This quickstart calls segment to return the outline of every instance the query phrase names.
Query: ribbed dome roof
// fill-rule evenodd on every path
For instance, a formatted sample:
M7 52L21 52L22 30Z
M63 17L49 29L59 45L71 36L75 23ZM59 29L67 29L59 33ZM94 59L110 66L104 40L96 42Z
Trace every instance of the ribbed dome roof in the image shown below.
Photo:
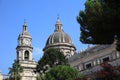
M46 43L46 45L48 45L56 43L67 43L72 44L72 40L71 39L68 35L69 34L64 33L66 32L60 31L56 31L51 35L50 35Z
M60 21L59 16L58 18L55 25L55 29L54 33L49 36L46 43L46 47L49 46L55 45L59 45L61 44L64 45L62 44L66 45L73 46L72 40L71 39L68 34L63 31L62 28L62 23Z

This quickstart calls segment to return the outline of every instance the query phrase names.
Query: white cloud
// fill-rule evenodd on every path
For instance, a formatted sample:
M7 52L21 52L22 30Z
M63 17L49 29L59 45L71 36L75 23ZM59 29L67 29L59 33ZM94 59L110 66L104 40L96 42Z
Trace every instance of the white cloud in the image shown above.
M36 60L34 61L38 61L43 55L43 51L42 48L37 47L33 47L33 58Z

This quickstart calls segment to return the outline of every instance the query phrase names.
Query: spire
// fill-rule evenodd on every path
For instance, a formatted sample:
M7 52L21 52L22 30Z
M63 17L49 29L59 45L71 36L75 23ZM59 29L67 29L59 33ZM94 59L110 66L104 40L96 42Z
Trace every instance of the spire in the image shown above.
M58 15L57 20L55 26L55 31L61 31L62 29L62 24Z
M19 35L18 40L21 38L27 37L32 38L28 31L27 32L27 27L26 20L24 18L24 22L22 26L22 31Z
M26 20L24 18L23 30L23 32L27 32L27 27Z

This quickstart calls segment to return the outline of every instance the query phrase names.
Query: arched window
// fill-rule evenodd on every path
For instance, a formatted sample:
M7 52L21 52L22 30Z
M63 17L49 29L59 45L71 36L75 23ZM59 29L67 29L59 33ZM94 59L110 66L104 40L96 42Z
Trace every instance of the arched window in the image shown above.
M29 60L29 51L25 51L24 55L24 59L27 60Z

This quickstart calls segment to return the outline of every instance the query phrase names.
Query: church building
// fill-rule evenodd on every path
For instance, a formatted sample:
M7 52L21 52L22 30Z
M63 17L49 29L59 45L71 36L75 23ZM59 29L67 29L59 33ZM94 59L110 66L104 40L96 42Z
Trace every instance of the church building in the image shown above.
M18 44L16 48L16 55L17 53L16 59L23 68L23 73L21 74L22 78L22 80L36 80L36 76L37 76L35 72L36 68L37 62L35 62L32 56L33 49L32 44L32 38L30 34L28 33L27 29L27 25L25 22L23 25L23 29L21 34L19 34L18 39Z
M36 80L37 74L36 72L35 74L37 63L38 62L35 62L32 56L33 47L32 46L32 38L30 34L29 34L27 29L27 25L24 21L23 28L23 29L21 33L20 35L19 33L18 40L18 44L16 48L16 55L17 53L16 59L23 68L23 73L21 73L22 79L20 80ZM60 20L58 16L55 26L55 28L54 33L49 36L47 40L46 44L43 50L44 52L50 48L56 48L61 50L59 51L62 51L67 58L69 58L73 55L74 55L76 49L71 39L68 34L63 31L62 26L62 22L61 24Z
M78 52L79 53L74 55L68 60L70 61L70 65L76 68L81 74L88 75L100 70L101 68L102 70L101 65L102 63L107 62L112 65L115 66L120 66L120 52L116 50L116 44L114 43L110 45L97 45L90 47L89 46L86 50Z
M46 42L46 44L44 48L43 49L44 52L48 50L50 48L56 48L61 50L65 56L69 59L70 65L78 69L80 73L87 75L91 73L91 71L94 72L100 69L100 64L107 61L111 64L117 66L115 65L120 65L120 54L115 48L115 44L109 45L98 45L91 47L90 47L84 51L81 51L77 54L75 54L76 49L69 35L67 33L66 34L62 28L62 24L59 18L58 16L56 23L55 24L55 29L53 33L49 36ZM18 44L16 48L16 55L17 53L16 59L23 68L23 73L21 73L22 79L23 80L36 80L37 74L35 73L37 64L37 62L35 62L32 56L33 49L32 44L32 38L30 34L29 34L27 29L27 25L25 22L23 25L23 29L21 33L19 34L18 39Z

